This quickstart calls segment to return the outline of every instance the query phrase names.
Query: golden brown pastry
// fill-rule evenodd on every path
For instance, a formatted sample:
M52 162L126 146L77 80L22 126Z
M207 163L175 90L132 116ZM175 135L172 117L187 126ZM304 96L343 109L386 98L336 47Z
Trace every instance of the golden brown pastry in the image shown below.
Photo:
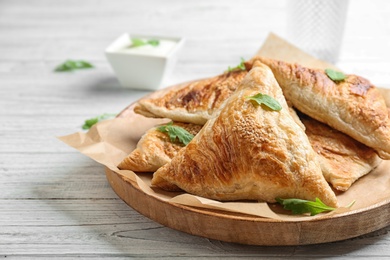
M255 200L271 202L275 202L275 198L298 198L310 200L314 200L318 197L325 203L331 206L337 206L337 198L322 175L316 156L303 129L296 123L290 113L282 92L270 69L261 63L257 63L241 83L238 89L217 112L214 117L207 122L202 129L186 147L182 148L172 160L155 172L152 181L152 185L165 189L172 190L178 187L189 193L209 198L223 201L234 200ZM262 105L255 105L248 97L260 93L269 95L279 102L283 108L279 111L274 111Z
M291 113L298 125L305 130L311 144L318 157L322 172L326 180L336 189L340 191L346 191L356 180L365 175L378 166L382 161L377 155L374 150L346 135L324 124L305 115L300 114L300 120L291 108ZM137 172L152 172L156 171L170 161L184 146L176 142L171 142L167 135L160 132L155 126L147 132L140 140L135 150L121 162L117 168L131 170ZM194 135L198 133L202 126L189 123L188 124L175 122L174 124L182 127Z
M306 68L296 64L292 64L261 57L254 57L251 61L246 64L249 70L254 61L260 61L269 66L282 89L285 96L297 109L315 119L329 125L334 128L375 149L381 158L386 159L390 159L390 121L384 99L379 90L367 80L361 77L354 75L348 75L345 80L338 82L334 82L325 74L324 70Z
M172 142L167 134L157 130L157 126L147 131L141 138L137 145L136 149L127 156L118 166L119 169L130 170L137 172L153 172L160 168L163 165L169 162L183 146L183 144L176 142ZM183 128L195 136L203 126L200 125L191 124L176 122L172 124Z
M300 119L294 110L290 107L290 112L298 125L305 130L311 144L318 157L322 172L326 180L336 189L342 191L346 191L356 180L365 175L379 165L382 160L378 157L374 150L364 145L350 137L324 124L305 115L300 114ZM184 146L176 142L171 142L167 135L160 132L155 126L147 132L140 140L135 150L121 162L117 168L131 170L137 172L152 172L156 171L170 161ZM173 124L182 127L194 135L198 133L202 126L189 123L179 123L177 122Z
M370 148L365 145L342 133L305 115L300 114L300 118L306 129L306 133L314 150L318 155L318 157L324 177L335 189L342 191L348 190L353 183L361 177L367 174L381 163L381 160L372 148Z
M247 71L238 70L230 72L214 77L189 83L184 85L179 89L169 89L159 92L159 96L151 98L147 98L139 101L134 109L136 113L149 117L165 118L169 118L174 121L187 122L197 124L203 124L209 119L210 119L215 110L235 91L238 85L247 73Z

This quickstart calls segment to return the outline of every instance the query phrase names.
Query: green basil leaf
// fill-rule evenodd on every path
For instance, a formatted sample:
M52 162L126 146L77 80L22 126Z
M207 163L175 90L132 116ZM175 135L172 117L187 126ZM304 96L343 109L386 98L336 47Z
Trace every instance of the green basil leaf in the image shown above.
M98 121L98 118L90 118L92 119L87 119L82 127L82 129L86 130L91 128L94 124L98 123L99 119Z
M159 40L155 39L151 39L150 41L149 39L147 43L152 46L158 46L160 44Z
M93 118L92 118L85 120L84 125L83 124L82 129L86 130L91 128L91 127L97 123L102 121L105 120L114 118L117 115L115 114L105 113L103 114L102 114Z
M73 71L73 70L84 69L92 68L94 67L91 63L81 60L66 60L65 62L57 66L55 69L56 72Z
M244 71L246 70L245 63L245 59L241 57L241 61L240 64L234 67L231 67L229 66L226 72L232 72L230 71L240 70Z
M85 61L81 60L77 61L74 61L74 65L76 69L82 69L89 68L93 68L93 65Z
M129 47L136 47L143 46L147 44L147 42L141 39L137 38L132 38L131 41L132 41L132 45Z
M181 143L185 145L186 145L192 140L194 136L183 128L172 124L174 123L172 122L171 122L166 125L161 126L157 127L157 130L164 133L167 133L169 137L171 142L177 142L177 140Z
M132 38L132 43L130 47L138 47L146 45L150 45L155 47L159 45L160 43L160 41L156 39L144 40L137 38Z
M327 212L335 210L335 208L328 206L322 202L319 198L316 198L316 201L311 201L299 199L286 199L276 198L276 200L279 204L283 205L284 209L291 210L293 214L301 214L310 213L311 216L313 216L323 212Z
M330 79L334 81L340 81L344 80L347 76L343 73L338 71L336 71L332 69L325 69L325 72Z
M275 111L279 111L283 108L282 107L279 102L272 97L268 95L260 93L256 94L256 95L248 97L247 98L255 102L259 105L264 105L268 107L270 109Z

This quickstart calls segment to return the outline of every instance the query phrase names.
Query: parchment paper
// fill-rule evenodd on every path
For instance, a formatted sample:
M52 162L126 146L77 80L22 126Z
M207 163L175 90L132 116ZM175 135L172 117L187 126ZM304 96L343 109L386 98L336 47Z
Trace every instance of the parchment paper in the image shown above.
M355 205L350 208L341 207L334 211L326 214L320 214L314 217L302 215L298 216L276 213L269 204L260 202L221 202L183 193L176 193L166 192L149 187L152 174L136 174L131 171L118 169L117 165L135 148L138 141L145 132L154 125L166 122L166 119L152 119L133 113L130 107L123 112L121 117L111 120L103 121L95 125L87 132L79 132L65 136L59 137L60 140L113 171L137 183L140 188L146 193L162 200L196 207L234 212L275 219L293 221L300 221L332 215L341 214L349 211L366 209L374 206L378 203L388 203L390 199L390 161L383 161L379 167L359 180L346 192L337 194L338 201L341 206L345 206L355 200ZM292 62L297 62L305 66L325 69L334 66L319 60L305 53L274 34L270 34L257 54L271 58Z

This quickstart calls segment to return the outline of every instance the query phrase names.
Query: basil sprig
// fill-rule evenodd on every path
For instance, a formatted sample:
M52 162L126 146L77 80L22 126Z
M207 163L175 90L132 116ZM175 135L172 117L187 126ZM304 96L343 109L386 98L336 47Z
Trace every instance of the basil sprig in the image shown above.
M105 113L103 114L102 114L93 118L92 118L85 120L84 125L83 124L82 129L86 130L89 129L95 124L104 120L115 118L116 114Z
M229 66L226 72L229 72L239 70L245 71L246 70L245 63L245 59L241 57L241 61L237 66L233 67L231 67Z
M155 47L158 46L160 43L160 41L156 39L144 40L137 38L133 38L131 39L132 43L130 46L130 48L141 47L139 46L150 45Z
M72 71L82 69L87 69L95 67L90 63L86 61L82 60L66 60L66 61L56 67L55 70L57 72Z
M259 93L255 95L247 97L249 99L252 101L253 101L259 105L264 105L270 109L274 111L279 111L283 108L282 107L279 102L272 97L266 94Z
M301 214L310 213L311 216L313 216L323 212L327 212L335 210L337 208L330 207L325 204L318 198L317 197L315 201L311 201L299 199L286 199L276 198L276 201L280 204L284 206L284 209L291 210L293 214Z
M157 130L164 133L167 133L169 137L171 142L177 142L177 141L185 145L186 145L192 140L194 136L183 128L172 124L174 123L172 122L168 123L168 124L157 127Z
M339 71L336 71L332 69L327 68L329 69L325 69L325 72L328 77L333 81L335 81L335 82L344 80L347 76L343 73Z

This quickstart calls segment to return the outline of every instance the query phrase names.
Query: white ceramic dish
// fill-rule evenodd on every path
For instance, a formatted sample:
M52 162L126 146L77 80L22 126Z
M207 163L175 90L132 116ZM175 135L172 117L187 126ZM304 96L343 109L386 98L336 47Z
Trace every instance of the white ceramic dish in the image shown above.
M184 38L132 34L124 33L113 42L106 48L105 53L107 59L111 65L121 85L126 88L136 89L153 90L160 89L163 85L165 80L172 71L177 60L177 55L184 42ZM158 46L153 46L149 44L139 47L130 47L132 44L132 39L153 40L159 40Z

